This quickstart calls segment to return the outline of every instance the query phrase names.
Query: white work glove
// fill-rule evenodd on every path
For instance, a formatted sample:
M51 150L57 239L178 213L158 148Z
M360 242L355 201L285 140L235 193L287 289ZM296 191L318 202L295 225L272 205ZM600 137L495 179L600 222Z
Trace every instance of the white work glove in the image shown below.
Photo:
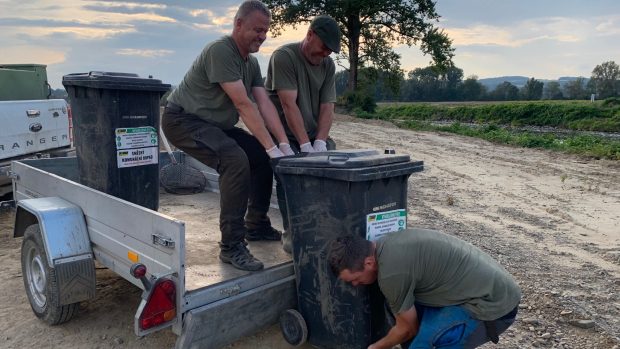
M315 152L315 151L310 142L306 142L308 143L301 144L300 147L301 152L307 153L311 153Z
M295 154L290 145L291 144L285 143L280 143L278 148L284 155L285 156L295 155Z
M326 141L318 139L317 138L314 142L313 147L314 151L317 152L323 152L327 151L326 145Z
M270 158L276 158L283 157L284 155L284 154L278 147L274 145L272 148L266 150L267 153Z

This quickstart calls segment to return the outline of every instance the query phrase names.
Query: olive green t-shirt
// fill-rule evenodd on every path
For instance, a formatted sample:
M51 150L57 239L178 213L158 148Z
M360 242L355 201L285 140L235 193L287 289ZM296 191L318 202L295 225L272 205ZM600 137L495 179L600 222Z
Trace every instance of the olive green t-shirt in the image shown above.
M428 306L440 307L461 304L479 320L485 321L494 320L508 313L518 305L521 297L521 290L511 275L491 257L473 245L449 235L437 231L421 229L408 229L399 232L395 232L377 240L376 255L378 263L378 283L394 314L412 309L415 302Z
M275 50L270 59L265 86L269 95L277 110L288 137L294 138L293 134L287 125L282 106L277 94L277 90L297 90L297 103L304 121L306 131L312 140L316 137L320 105L324 103L332 103L336 102L335 77L335 65L331 57L325 57L319 65L312 65L306 60L301 51L301 42L284 45Z
M252 99L251 88L257 86L262 86L262 77L257 59L250 54L247 60L242 57L232 37L225 36L208 44L195 60L179 85L169 96L168 101L183 107L185 112L195 115L224 129L230 129L239 121L239 115L232 101L222 88L219 83L242 80L248 95Z

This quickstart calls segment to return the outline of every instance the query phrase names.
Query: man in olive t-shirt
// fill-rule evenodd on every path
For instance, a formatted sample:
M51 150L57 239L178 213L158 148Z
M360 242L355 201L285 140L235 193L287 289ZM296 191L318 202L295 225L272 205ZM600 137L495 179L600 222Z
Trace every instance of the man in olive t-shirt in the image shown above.
M219 259L239 269L252 271L262 269L264 265L248 251L245 240L280 240L282 234L273 228L267 214L269 208L273 176L269 159L293 154L276 111L263 86L261 74L257 60L251 53L257 52L266 37L271 17L268 8L259 1L249 0L241 4L234 19L233 33L208 44L196 59L177 88L169 96L162 120L162 128L165 134L174 145L219 173L221 242ZM241 118L250 133L235 126ZM279 145L275 144L270 133L279 141Z
M328 254L328 259L333 272L342 280L355 286L371 284L377 282L396 319L396 324L385 337L373 344L369 348L390 348L413 338L410 348L422 348L448 346L456 348L473 348L489 341L498 342L498 336L514 322L521 297L520 289L510 274L495 260L478 248L453 236L436 231L423 229L409 229L388 234L373 243L360 237L349 236L338 238L332 242Z
M302 41L284 45L275 50L270 59L265 86L269 95L277 110L291 146L297 152L317 152L335 149L335 142L328 136L333 121L334 105L336 100L335 79L335 64L329 56L332 52L340 52L340 31L335 20L327 15L320 15L312 20L306 35ZM282 238L284 250L290 253L290 236L288 232L288 215L283 189L278 179L276 187L279 208L283 218L284 232Z

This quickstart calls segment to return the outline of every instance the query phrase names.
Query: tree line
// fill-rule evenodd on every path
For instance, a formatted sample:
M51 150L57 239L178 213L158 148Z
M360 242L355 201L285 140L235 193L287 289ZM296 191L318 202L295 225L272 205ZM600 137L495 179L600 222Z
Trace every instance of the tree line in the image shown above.
M379 71L372 68L361 68L357 94L365 95L376 101L506 101L529 100L577 100L590 99L593 93L597 99L603 99L620 96L620 67L613 60L598 65L594 68L590 78L579 77L563 84L557 81L542 82L533 77L527 80L525 86L519 87L506 80L491 90L478 81L478 77L474 75L463 79L463 69L453 66L443 70L433 65L423 68L417 68L408 72L406 78L404 73L399 73ZM339 95L346 95L346 86L348 72L344 70L337 73L336 79L337 91Z

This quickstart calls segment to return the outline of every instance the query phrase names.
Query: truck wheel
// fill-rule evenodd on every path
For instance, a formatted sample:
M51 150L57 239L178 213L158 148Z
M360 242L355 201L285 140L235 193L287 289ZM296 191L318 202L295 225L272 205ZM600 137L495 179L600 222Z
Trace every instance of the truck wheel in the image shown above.
M32 309L35 315L50 325L57 325L69 321L77 312L79 307L79 303L75 303L66 305L60 305L54 304L57 297L56 277L55 270L48 265L47 256L42 239L39 224L35 224L28 227L25 232L22 244L21 257L22 273L26 292Z
M280 320L280 328L284 338L288 343L294 346L299 346L303 344L307 341L308 334L308 330L305 321L300 313L296 310L292 309L288 309L281 315Z

